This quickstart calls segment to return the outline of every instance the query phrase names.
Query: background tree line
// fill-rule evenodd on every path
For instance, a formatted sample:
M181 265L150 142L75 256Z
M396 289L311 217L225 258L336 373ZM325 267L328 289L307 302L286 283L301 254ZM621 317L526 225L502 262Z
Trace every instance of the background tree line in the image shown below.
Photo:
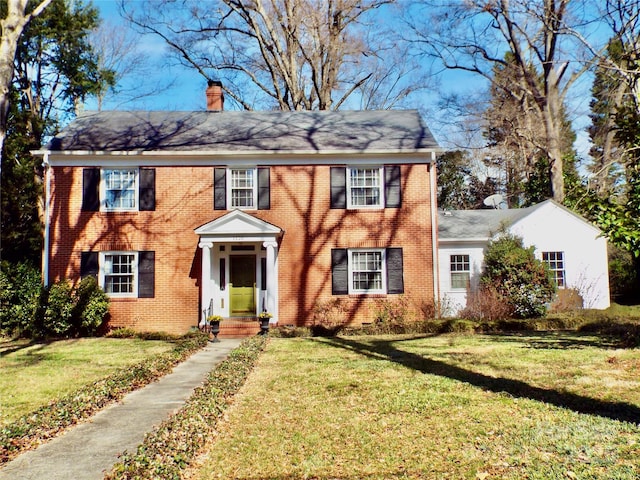
M640 59L640 0L302 0L120 1L121 27L101 26L97 9L87 0L1 0L2 40L0 47L0 132L2 136L2 260L13 263L26 261L39 266L42 228L41 167L29 154L74 117L87 99L97 98L98 109L106 102L134 109L138 98L163 91L149 80L132 89L126 80L136 76L150 78L139 38L155 39L164 45L163 60L197 73L203 80L222 80L231 109L361 109L420 108L432 128L453 148L438 159L440 208L479 208L487 195L500 192L510 207L526 206L550 197L586 216L601 228L613 246L630 298L638 294L640 271ZM580 157L575 150L575 117L590 115L589 135L592 147L589 156ZM473 87L456 95L440 76L443 71L463 71ZM426 97L437 95L442 100L436 108L427 106ZM590 94L578 89L591 82Z

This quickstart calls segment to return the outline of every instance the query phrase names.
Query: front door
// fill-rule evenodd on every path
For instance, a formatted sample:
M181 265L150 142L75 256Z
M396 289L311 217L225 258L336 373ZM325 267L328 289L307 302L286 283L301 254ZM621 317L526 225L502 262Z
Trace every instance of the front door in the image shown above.
M255 315L256 311L255 300L256 272L256 255L232 255L230 258L230 296L231 316L244 316Z

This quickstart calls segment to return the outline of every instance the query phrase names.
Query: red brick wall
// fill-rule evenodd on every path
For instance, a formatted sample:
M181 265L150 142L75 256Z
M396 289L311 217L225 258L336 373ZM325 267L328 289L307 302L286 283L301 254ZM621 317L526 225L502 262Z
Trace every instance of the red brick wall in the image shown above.
M54 167L52 184L50 282L62 278L79 279L80 252L114 250L155 250L155 299L111 299L111 325L131 327L143 331L153 330L182 334L199 320L200 272L200 256L194 229L226 213L213 210L213 167L156 167L156 210L152 212L81 212L82 190L82 167ZM279 323L299 325L310 323L314 305L331 300L331 249L361 247L403 247L405 295L417 306L433 303L433 278L429 176L428 165L402 166L402 208L377 210L333 210L329 208L329 166L271 166L271 209L249 212L285 231L279 249ZM349 307L348 320L355 323L371 321L375 297L343 296L343 303Z

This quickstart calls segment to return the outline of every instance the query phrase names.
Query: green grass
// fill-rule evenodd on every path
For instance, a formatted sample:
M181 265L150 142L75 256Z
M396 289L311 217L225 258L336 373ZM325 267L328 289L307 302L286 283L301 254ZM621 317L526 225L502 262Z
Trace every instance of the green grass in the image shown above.
M27 341L0 341L0 425L10 424L17 419L74 391L83 386L105 377L122 368L171 350L175 347L171 342L130 339L86 338L87 339L64 340L47 343L31 343Z
M189 473L195 478L283 479L287 478L344 479L431 478L479 479L488 478L523 479L581 478L636 479L640 477L640 349L620 349L613 340L578 333L529 333L514 335L447 335L424 338L402 336L272 339L220 425L217 434L210 440L200 466Z

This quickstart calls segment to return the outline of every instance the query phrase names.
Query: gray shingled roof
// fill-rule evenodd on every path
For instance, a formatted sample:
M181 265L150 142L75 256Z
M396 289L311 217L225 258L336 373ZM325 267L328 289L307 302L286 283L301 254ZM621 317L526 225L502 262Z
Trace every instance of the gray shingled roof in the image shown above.
M189 112L156 111L140 112L107 111L84 113L72 122L45 147L53 151L160 151L259 152L324 152L341 151L374 152L413 152L417 150L439 148L435 140L416 110L391 111L315 111L293 112L284 111L250 112L217 112L211 111Z
M454 240L485 239L498 232L504 223L509 226L518 220L528 215L541 204L538 204L530 207L518 209L492 209L470 210L460 210L438 211L438 232L440 240Z

